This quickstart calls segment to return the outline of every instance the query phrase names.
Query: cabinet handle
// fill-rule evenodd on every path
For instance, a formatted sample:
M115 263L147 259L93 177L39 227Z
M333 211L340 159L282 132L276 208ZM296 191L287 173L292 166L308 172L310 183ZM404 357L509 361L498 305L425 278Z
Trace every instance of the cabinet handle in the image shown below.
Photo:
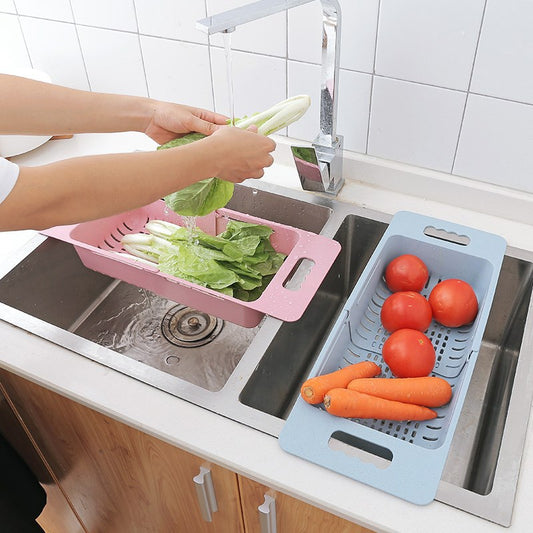
M207 522L212 522L212 513L216 512L218 509L211 473L210 469L202 466L198 475L193 478L200 508L203 519Z
M259 506L258 508L260 525L261 529L261 533L277 533L276 522L276 512L275 499L271 496L269 494L265 494L264 499L265 497L264 503Z

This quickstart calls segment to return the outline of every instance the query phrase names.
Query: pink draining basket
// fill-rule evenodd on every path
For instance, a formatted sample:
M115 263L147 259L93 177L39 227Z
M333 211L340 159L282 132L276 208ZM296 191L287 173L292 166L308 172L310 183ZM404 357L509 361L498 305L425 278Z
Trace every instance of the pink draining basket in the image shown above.
M246 327L256 327L265 314L286 321L296 321L301 317L342 248L338 242L320 235L226 209L221 209L197 219L197 227L214 236L224 231L228 219L268 225L274 230L270 239L274 249L288 256L261 296L255 301L245 302L218 292L161 272L155 267L118 254L122 249L120 242L124 234L142 232L148 220L158 219L169 221L184 226L184 221L180 216L166 209L164 201L160 200L147 206L121 214L75 225L59 226L43 231L45 235L73 244L81 260L86 267L151 291L166 298ZM285 286L296 270L304 259L310 260L305 264L309 269L299 287L295 289Z

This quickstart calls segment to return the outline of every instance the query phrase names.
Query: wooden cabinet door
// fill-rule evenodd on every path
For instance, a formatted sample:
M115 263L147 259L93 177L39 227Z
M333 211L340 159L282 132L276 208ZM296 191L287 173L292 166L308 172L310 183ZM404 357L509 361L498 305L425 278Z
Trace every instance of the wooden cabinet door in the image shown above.
M276 527L277 533L322 533L326 532L345 533L372 533L370 530L348 521L279 492L274 492L267 487L242 476L239 476L239 483L245 528L246 533L261 533L260 521L258 507L264 503L266 493L275 499Z
M205 464L201 458L197 457L22 378L1 370L0 378L17 411L28 427L39 449L48 462L61 488L88 533L227 533L243 532L237 477L234 473L216 465L209 465L219 510L212 514L212 522L207 522L203 519L193 481Z
M44 530L50 533L85 533L84 529L71 508L56 482L52 474L47 468L45 463L35 447L22 422L17 418L10 401L0 383L0 431L4 437L13 447L35 475L46 492L46 505L43 511L36 520Z

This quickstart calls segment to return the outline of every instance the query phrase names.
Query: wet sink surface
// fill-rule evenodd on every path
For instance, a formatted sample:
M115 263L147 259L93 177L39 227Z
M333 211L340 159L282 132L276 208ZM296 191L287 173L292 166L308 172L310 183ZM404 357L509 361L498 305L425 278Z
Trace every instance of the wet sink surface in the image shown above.
M130 358L210 391L218 391L224 386L256 334L259 328L245 328L163 298L149 291L124 283L115 283L102 301L84 317L79 325L75 324L71 329L73 333Z
M303 382L341 309L386 228L390 217L315 195L282 189L267 184L257 188L238 186L229 208L331 237L342 243L342 251L301 319L291 324L267 317L254 329L240 327L174 303L147 291L85 269L70 245L40 236L0 271L0 318L162 390L277 437ZM533 253L516 250L507 250L493 306L465 404L436 499L502 524L509 525L518 475L532 393L526 386L533 355L531 296L533 284Z

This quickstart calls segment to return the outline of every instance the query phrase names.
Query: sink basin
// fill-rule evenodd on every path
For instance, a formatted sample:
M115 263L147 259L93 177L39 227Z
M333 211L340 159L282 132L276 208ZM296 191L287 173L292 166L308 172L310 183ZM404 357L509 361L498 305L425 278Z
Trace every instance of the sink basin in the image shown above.
M390 216L310 193L290 190L265 183L237 187L230 209L335 238L343 249L301 319L289 324L267 316L256 328L245 328L220 320L85 268L70 245L40 235L0 268L0 318L91 359L162 390L271 435L277 437L305 379L339 313L386 228ZM533 287L533 253L507 248L494 301L475 369L436 499L505 526L510 522L533 391L526 385L533 368L533 325L531 296Z
M72 245L56 239L46 239L0 280L1 302L41 322L48 338L95 360L180 396L186 397L173 382L174 377L211 392L221 391L262 325L246 328L171 301L146 290L98 273L84 267ZM332 213L330 208L244 187L238 187L228 207L236 204L240 212L277 221L287 225L319 234ZM80 344L80 337L90 342ZM34 324L35 331L39 331L43 329Z
M302 318L296 323L284 323L266 350L264 355L245 386L240 396L240 401L249 406L277 417L285 419L298 395L299 389L315 360L339 311L341 310L387 226L387 224L355 215L347 215L333 238L342 244L341 252Z

